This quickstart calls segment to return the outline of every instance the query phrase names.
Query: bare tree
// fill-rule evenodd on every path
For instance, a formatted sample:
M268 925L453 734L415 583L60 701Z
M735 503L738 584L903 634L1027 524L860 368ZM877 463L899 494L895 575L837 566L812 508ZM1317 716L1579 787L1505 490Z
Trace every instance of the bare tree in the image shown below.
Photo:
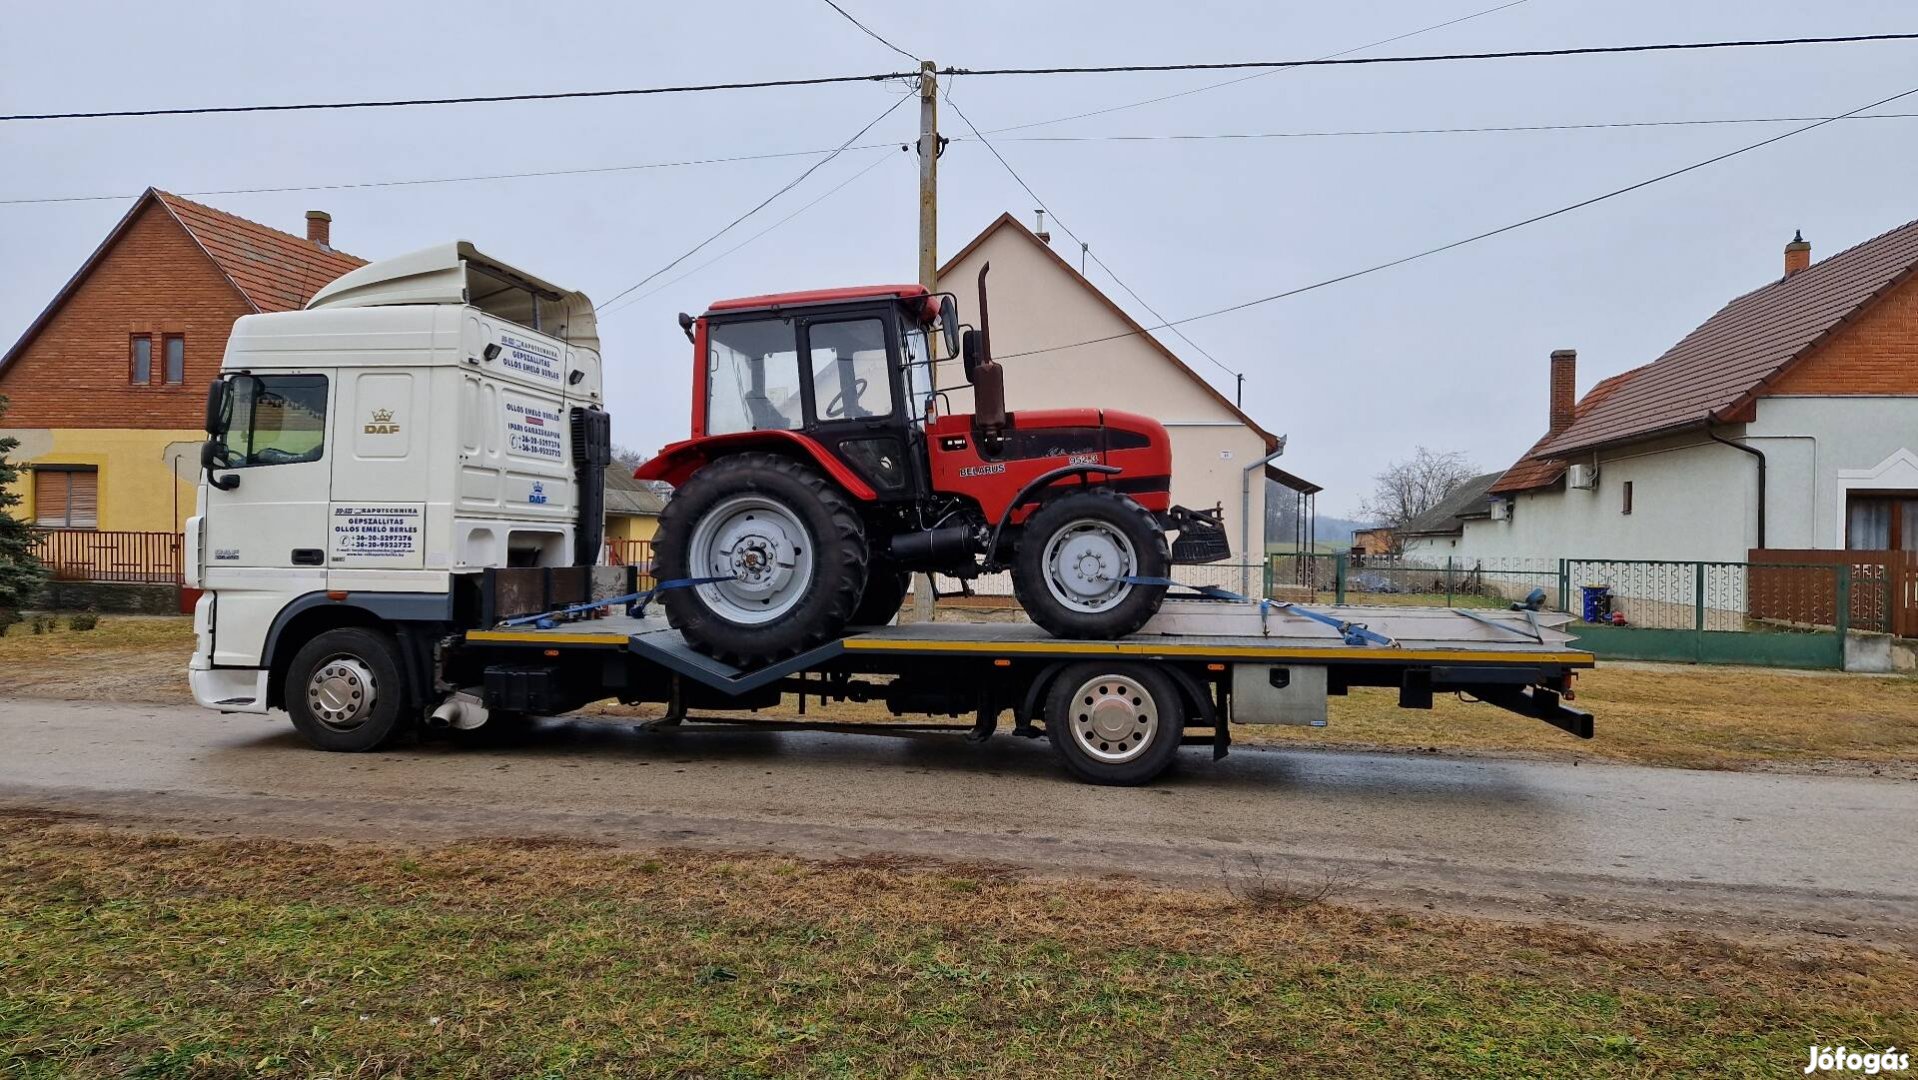
M1392 463L1375 477L1374 493L1362 504L1363 515L1396 531L1409 521L1435 506L1476 473L1476 467L1462 452L1434 452L1420 445L1411 459Z
M612 457L613 461L626 467L629 471L637 468L650 457L643 452L628 446L620 444L615 444L612 448Z

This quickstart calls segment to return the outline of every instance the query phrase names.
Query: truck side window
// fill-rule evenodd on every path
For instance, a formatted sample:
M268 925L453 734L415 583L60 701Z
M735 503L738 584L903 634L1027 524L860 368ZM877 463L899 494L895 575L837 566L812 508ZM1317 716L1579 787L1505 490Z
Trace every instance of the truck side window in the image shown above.
M230 467L252 467L318 461L324 450L327 402L327 378L319 375L235 376L233 412L225 440L233 458Z
M707 434L716 435L752 430L798 430L804 425L796 331L792 322L783 318L712 324L709 331Z

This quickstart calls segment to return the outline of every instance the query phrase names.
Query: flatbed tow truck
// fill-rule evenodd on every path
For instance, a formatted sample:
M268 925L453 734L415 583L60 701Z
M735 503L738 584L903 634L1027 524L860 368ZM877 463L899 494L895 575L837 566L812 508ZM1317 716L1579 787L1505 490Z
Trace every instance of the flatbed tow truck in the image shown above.
M603 566L603 476L611 457L594 308L588 299L456 242L360 267L322 288L302 311L245 315L234 324L220 378L209 389L197 511L186 527L186 584L200 590L188 682L202 707L235 714L284 709L305 741L326 751L372 751L421 726L469 729L515 717L565 714L602 700L665 705L663 724L797 703L880 702L891 715L971 718L953 729L983 740L1010 714L1015 734L1046 736L1073 775L1094 783L1139 784L1159 775L1188 741L1226 753L1233 723L1325 724L1328 698L1354 687L1394 687L1404 708L1429 708L1435 694L1458 693L1591 737L1592 717L1568 704L1576 671L1593 663L1551 617L1528 611L1312 607L1174 589L1136 633L1106 640L1057 638L1028 623L890 625L899 606L907 560L877 578L901 586L843 631L741 666L692 644L659 613L664 595L734 578L681 578L642 590L638 567ZM930 386L930 351L887 346L853 354L852 365L871 362L866 412L880 412L873 378L893 381L887 421L918 436L937 393L907 394L908 384ZM1116 466L1071 463L1032 480L1009 504L1036 502L1032 485ZM1112 583L1160 590L1172 584L1143 564ZM967 539L929 523L927 548ZM891 327L893 299L861 315ZM819 396L803 381L796 401L810 414ZM832 725L833 730L899 731L901 725Z

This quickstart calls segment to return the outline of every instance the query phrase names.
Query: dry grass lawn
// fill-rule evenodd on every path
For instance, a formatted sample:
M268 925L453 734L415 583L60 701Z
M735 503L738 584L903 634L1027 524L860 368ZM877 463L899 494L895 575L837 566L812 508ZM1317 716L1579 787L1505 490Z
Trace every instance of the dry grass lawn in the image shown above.
M1773 671L1761 669L1614 663L1580 675L1577 703L1597 714L1598 737L1586 743L1551 727L1485 706L1442 697L1430 712L1400 710L1393 691L1360 690L1331 702L1331 725L1324 729L1242 726L1233 731L1238 742L1522 754L1692 768L1875 771L1918 779L1918 678ZM35 635L22 623L0 637L0 695L189 703L183 668L193 640L189 619L108 616L92 631L76 632L62 625L50 634ZM827 711L811 709L807 719L870 722L888 719L878 705L841 704Z
M1902 1046L1918 1028L1918 963L1911 955L1829 943L1757 948L1688 935L1627 942L1579 930L1348 909L1332 903L1268 903L1249 890L1182 891L1127 883L1032 880L984 866L905 861L814 862L673 852L632 854L536 840L409 849L139 837L21 815L0 822L0 1063L16 1077L977 1076L1796 1076L1812 1042Z

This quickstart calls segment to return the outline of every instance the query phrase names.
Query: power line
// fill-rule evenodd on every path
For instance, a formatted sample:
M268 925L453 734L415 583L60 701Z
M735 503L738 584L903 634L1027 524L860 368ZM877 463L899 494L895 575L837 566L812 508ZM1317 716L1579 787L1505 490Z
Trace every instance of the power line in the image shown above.
M1176 320L1169 320L1148 330L1164 329L1231 313L1309 292L1403 265L1541 222L1698 170L1918 93L1918 86L1830 118L1823 119L1655 176L1515 222L1381 263L1271 295ZM1010 354L1002 359L1064 350L1134 336L1132 331L1056 346L1051 346Z
M1294 68L1328 66L1405 64L1706 50L1792 45L1878 42L1916 39L1918 33L1736 40L1403 56L1357 57L1205 63L1152 64L1027 68L945 68L939 73L980 77ZM358 109L667 95L728 90L786 88L913 78L918 72L888 72L803 78L603 90L283 104L210 106L0 115L0 121L58 120Z
M1835 44L1911 40L1918 39L1918 33L1884 34L1670 43L1398 56L1326 58L1321 59L1013 68L946 68L941 73L972 76L1020 76L1300 68L1304 67L1359 66L1650 53L1815 44Z
M908 76L897 73L870 74L604 90L308 103L111 110L80 112L1 115L0 121L87 119L382 108L665 95L731 90L813 86L862 82L880 82Z
M834 153L834 147L636 164L414 179L182 191L174 194L191 197L215 195L299 192L413 186L601 174L813 156ZM140 192L127 194L0 199L0 205L21 205L123 200L138 197ZM863 144L844 148L851 151L894 145L887 142Z
M602 318L626 309L702 271L786 224L869 173L892 158L881 154L865 167L772 224L712 258L643 292L632 296L618 306L605 308L598 312Z
M921 63L919 58L896 45L873 30L848 12L834 0L824 0L825 3L841 16L865 34L894 52L916 63Z
M1241 374L1218 360L1176 326L1166 322L1164 317L1118 276L1099 256L1091 253L1090 245L1073 232L1045 203L955 103L947 96L948 105L973 134L974 138L987 148L1012 178L1055 223L1075 241L1081 243L1083 251L1102 267L1112 279L1155 318L1159 320L1183 341L1197 351L1206 359L1236 379L1242 378Z
M986 134L993 135L1103 115L1194 95L1270 76L1289 69L1265 71L1155 97L1045 120L1033 121L994 129ZM1530 0L1510 0L1505 3L1368 43L1324 55L1317 59L1331 59L1349 55L1453 26L1524 4Z
M1242 140L1382 136L1437 135L1481 133L1515 133L1699 126L1798 123L1817 120L1865 120L1918 118L1918 113L1885 113L1853 116L1794 116L1739 118L1714 118L1667 120L1423 128L1318 130L1277 132L1219 133L1183 133L1148 135L1048 136L1014 136L1001 142L1065 143Z
M819 169L836 158L908 99L911 95L899 95L890 105L821 160L813 163L798 175L754 206L690 249L645 277L617 293L603 303L609 304L630 293L666 272L760 211L791 189L797 186Z

